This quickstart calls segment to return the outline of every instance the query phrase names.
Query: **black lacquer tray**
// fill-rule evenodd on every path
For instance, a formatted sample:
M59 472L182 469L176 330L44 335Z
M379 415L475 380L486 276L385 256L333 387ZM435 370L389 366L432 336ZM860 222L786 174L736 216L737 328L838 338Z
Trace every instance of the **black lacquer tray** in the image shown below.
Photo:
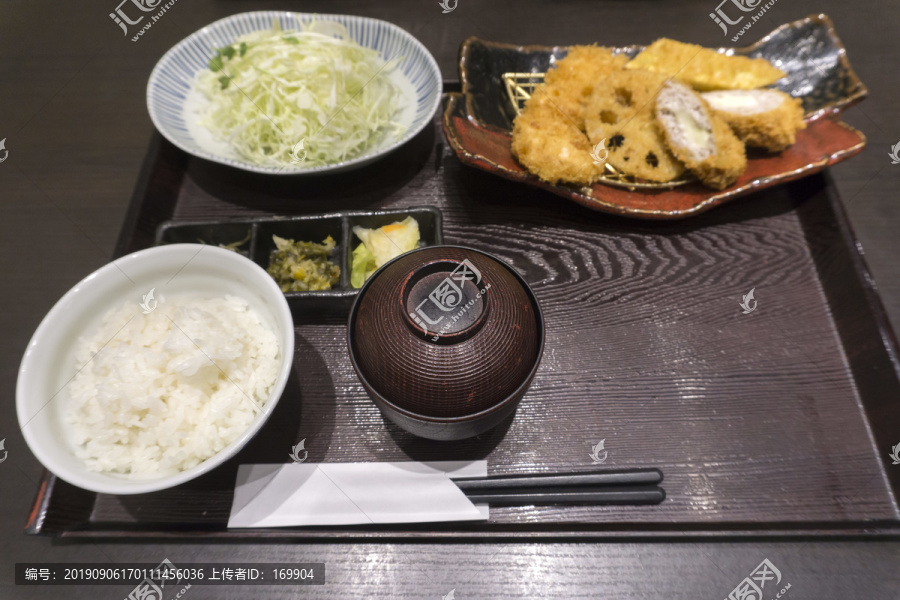
M386 159L349 174L293 181L252 175L192 158L155 135L116 249L116 256L153 245L161 223L252 219L429 206L442 210L445 243L474 247L500 257L528 281L542 307L546 324L545 355L532 385L513 417L482 436L459 442L435 442L413 437L385 420L367 396L351 366L346 345L346 316L322 310L295 310L296 340L293 373L273 418L235 458L200 479L170 490L141 496L119 497L85 492L45 473L26 527L29 533L69 537L281 539L438 539L793 536L897 536L900 531L900 466L892 466L889 452L900 440L900 390L896 341L828 174L819 174L742 198L684 222L637 221L594 212L541 191L463 166L445 146L436 123ZM237 467L241 463L284 463L299 440L304 440L310 462L488 459L490 475L656 466L664 472L667 500L659 506L526 506L493 508L488 522L254 530L226 529ZM739 304L755 288L756 309L746 315ZM590 451L603 439L606 453L596 465Z

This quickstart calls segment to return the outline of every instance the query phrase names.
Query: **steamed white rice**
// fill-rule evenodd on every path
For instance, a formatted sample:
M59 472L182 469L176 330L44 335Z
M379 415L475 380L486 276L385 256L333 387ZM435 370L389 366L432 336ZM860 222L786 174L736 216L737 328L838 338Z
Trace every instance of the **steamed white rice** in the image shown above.
M280 366L278 339L244 300L233 296L213 298L186 296L160 299L154 311L144 314L134 301L104 315L102 326L92 336L79 339L75 354L77 366L86 365L67 386L68 398L64 413L76 454L91 470L127 474L132 478L160 477L188 469L213 456L245 432L267 400Z

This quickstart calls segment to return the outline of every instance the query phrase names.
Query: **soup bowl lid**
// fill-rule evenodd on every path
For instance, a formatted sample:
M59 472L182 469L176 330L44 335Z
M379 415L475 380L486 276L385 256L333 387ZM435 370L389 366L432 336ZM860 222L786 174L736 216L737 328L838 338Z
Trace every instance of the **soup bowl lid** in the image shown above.
M531 379L540 361L544 338L544 323L537 300L523 278L504 262L484 252L459 246L432 246L403 254L381 267L362 287L351 311L348 328L350 360L366 388L390 406L410 415L436 419L459 419L496 409L517 395Z

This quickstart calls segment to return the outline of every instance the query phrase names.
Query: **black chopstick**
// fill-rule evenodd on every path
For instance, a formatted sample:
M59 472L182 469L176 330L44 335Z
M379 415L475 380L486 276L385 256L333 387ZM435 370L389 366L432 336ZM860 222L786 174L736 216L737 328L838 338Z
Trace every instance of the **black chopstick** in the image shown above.
M612 471L574 473L570 474L551 474L529 475L502 476L483 478L461 479L453 479L459 488L464 491L501 490L511 488L542 488L551 487L556 488L586 486L602 486L625 485L635 486L657 484L662 483L663 475L659 469L652 468Z
M665 498L664 490L655 486L592 486L583 487L552 488L512 488L488 491L466 491L467 498L475 503L518 505L555 504L562 503L589 504L660 504Z

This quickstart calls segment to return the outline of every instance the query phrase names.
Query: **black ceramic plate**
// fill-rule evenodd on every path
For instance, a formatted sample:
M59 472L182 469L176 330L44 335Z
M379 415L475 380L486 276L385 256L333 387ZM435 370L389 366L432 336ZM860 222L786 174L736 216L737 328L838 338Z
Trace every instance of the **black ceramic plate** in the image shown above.
M285 296L292 307L302 306L306 308L325 311L348 310L358 292L350 284L350 253L361 242L351 230L358 225L367 228L380 227L411 216L418 222L420 233L420 248L443 244L441 211L433 207L412 207L405 209L369 211L348 211L291 217L238 220L177 222L169 221L161 224L156 231L156 244L189 243L203 243L222 246L248 240L234 249L266 269L274 244L271 235L298 240L320 242L330 235L337 242L332 260L342 269L339 284L333 289L324 291L286 292Z

